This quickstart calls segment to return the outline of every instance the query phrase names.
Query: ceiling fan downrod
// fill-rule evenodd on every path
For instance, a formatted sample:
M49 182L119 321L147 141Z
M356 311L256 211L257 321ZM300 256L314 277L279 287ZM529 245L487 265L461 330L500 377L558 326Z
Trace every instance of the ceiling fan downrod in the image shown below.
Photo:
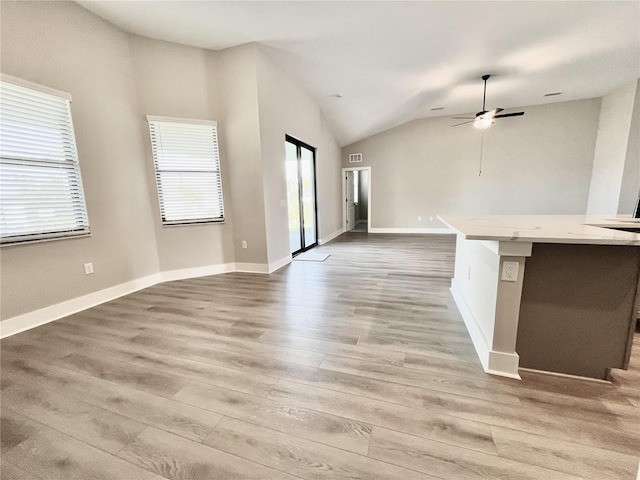
M483 104L482 107L482 113L485 113L486 111L486 106L485 108L486 101L486 97L487 81L490 77L492 75L486 74L482 76L482 78L484 82Z

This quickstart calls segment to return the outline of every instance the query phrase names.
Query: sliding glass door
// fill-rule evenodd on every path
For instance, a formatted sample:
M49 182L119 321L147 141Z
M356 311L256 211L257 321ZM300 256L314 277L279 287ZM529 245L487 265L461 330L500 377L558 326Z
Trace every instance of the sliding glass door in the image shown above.
M290 136L286 136L286 172L289 225L290 251L294 255L317 245L317 226L315 180L315 149L308 145Z

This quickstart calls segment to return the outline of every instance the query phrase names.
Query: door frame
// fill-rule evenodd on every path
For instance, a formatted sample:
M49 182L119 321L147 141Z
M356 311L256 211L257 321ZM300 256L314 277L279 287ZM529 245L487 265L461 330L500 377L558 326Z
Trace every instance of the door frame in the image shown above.
M314 247L318 246L319 242L318 219L317 183L316 156L316 148L290 135L285 134L285 144L288 142L296 146L296 150L298 169L298 195L300 215L300 223L301 249L290 254L294 257ZM314 216L315 242L309 245L305 245L304 236L304 209L302 203L302 174L300 166L301 162L301 155L300 153L302 146L312 152L313 187L314 209Z
M368 234L372 229L372 201L371 203L372 195L372 170L370 166L364 166L362 167L348 167L342 168L341 182L342 184L342 201L343 209L342 207L343 219L343 230L347 233L347 202L346 179L346 172L351 171L368 171L368 211L367 210L368 218Z

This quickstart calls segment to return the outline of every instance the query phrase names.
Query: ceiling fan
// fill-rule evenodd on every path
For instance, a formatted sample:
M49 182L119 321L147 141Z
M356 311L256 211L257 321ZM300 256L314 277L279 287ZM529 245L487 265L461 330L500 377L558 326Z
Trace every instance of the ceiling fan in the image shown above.
M484 83L484 89L482 111L476 113L475 117L451 117L455 119L467 119L467 121L453 125L453 127L470 123L474 123L475 128L486 129L494 123L494 119L501 118L520 116L524 115L524 112L518 112L503 114L498 114L505 109L500 108L496 108L487 112L485 105L487 81L491 75L487 74L482 76Z

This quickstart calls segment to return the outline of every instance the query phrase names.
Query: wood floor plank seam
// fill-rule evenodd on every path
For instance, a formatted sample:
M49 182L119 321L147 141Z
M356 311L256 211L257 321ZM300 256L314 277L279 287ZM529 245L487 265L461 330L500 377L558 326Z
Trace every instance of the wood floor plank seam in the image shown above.
M390 354L399 358L396 360L399 361L401 356L404 360L404 353L398 352L378 352L373 349L356 345L352 346L319 340L311 339L303 339L294 335L288 335L285 337L294 341L306 341L308 345L311 342L316 342L316 348L310 347L302 350L323 353L325 357L328 354L336 354L334 350L339 350L343 351L348 350L352 358L360 358L364 355L379 355L383 359L388 359L385 361L392 361L388 358ZM272 338L275 335L277 339L279 334L273 333L269 333L261 336L258 341L273 345L283 345ZM342 356L348 357L350 356L343 352ZM351 350L351 347L358 347L359 349ZM320 342L327 345L317 346ZM270 338L272 340L266 340Z
M361 454L353 451L343 449L338 446L329 444L314 440L308 439L308 438L284 432L278 432L286 435L291 436L299 439L327 446L338 450L342 450L344 452L365 457L366 455ZM249 420L234 417L229 415L225 415L225 417L244 422L251 424L257 427L266 428L268 429L270 427L265 427L262 425L252 422ZM323 413L322 411L318 413Z
M53 391L56 393L69 398L86 403L93 406L119 415L127 416L116 410L108 408L102 405L85 401L86 398L81 395L74 395L65 390L45 387L40 387L41 388ZM56 367L62 370L66 370L71 373L92 378L99 382L105 382L119 388L123 387L121 384L92 376L83 372L80 372L62 367ZM170 433L181 436L180 434L168 429L152 425L147 421L132 416L128 416L130 419L149 426L162 429ZM165 400L171 400L170 398L158 395L142 390L137 390L138 392ZM196 406L191 406L191 408L205 411L209 411ZM216 426L212 426L207 430L211 431ZM223 416L220 417L215 424L219 423ZM182 435L185 438L192 439ZM202 438L206 438L205 434ZM126 387L129 388L135 389L131 387Z
M241 370L219 365L219 364L200 361L185 357L181 357L164 353L163 354L164 357L177 360L197 364L211 366L231 372L235 372L238 376L251 375L255 375ZM194 378L193 374L189 375L188 373L182 373L178 371L174 371L169 374L171 375L190 380L194 380L198 381L199 378L202 383L206 383L201 376L197 378ZM103 354L105 357L117 362L126 363L124 359L120 358L115 354L111 354L107 352ZM90 346L85 348L80 348L75 352L80 352L88 354L94 351ZM153 369L153 367L142 365L137 365L141 368ZM275 376L263 375L261 374L262 377L277 379Z
M268 397L253 394L236 390L223 386L210 384L193 379L189 379L188 384L183 387L170 398L172 398L179 395L181 391L193 384L207 387L207 386L236 393L253 397L262 400L266 400ZM273 389L277 383L277 381L281 378L277 377L272 378L276 380L272 386L271 384L271 389ZM200 407L195 406L199 409Z
M226 455L230 455L243 460L256 464L261 465L267 468L273 468L266 465L264 465L242 457L242 456L237 455L217 449L209 445L204 444L204 439L199 441L184 439L190 441L197 443L203 447L215 450ZM127 449L130 445L135 443L135 439L128 443L130 444L125 445L115 456L120 459L132 464L133 465L137 465L122 456L118 456L121 452ZM294 478L301 480L306 480L304 478L292 475L286 472L282 472L289 475ZM147 430L153 429L156 427L150 426L144 429ZM172 480L172 477L164 475L161 475L170 480ZM158 473L150 469L146 469L152 473ZM142 435L145 432L141 432L138 436ZM212 430L211 431L215 430L215 426Z
M430 437L417 435L419 434L412 433L411 435L446 445L477 452L481 451L479 450L471 449L463 446ZM395 431L399 433L408 433L401 430L386 425L382 425L367 421L363 423L371 424L371 426L384 428L388 430ZM325 390L355 397L357 397L357 395L343 393L321 387L313 387L321 390ZM327 412L315 409L307 406L307 409L320 413L327 414ZM308 385L296 382L294 380L282 379L292 383L297 383L302 386L308 387ZM484 422L469 421L468 419L460 418L458 419L472 423L482 423ZM414 408L399 404L395 404L408 409ZM375 402L385 403L383 400L371 399L377 401ZM448 417L452 417L452 415L442 413L443 416ZM351 417L351 420L363 422L362 421ZM491 424L484 424L490 429ZM487 452L481 452L489 455L491 454ZM496 452L493 456L499 456ZM369 449L371 442L369 438ZM273 387L276 388L277 384ZM332 413L328 414L337 415Z
M403 382L400 375L395 375L393 379L385 378L384 381L401 385L418 388L434 392L438 392L470 398L476 398L471 393L467 394L451 391L443 389L433 388L429 385L419 385L406 381ZM503 392L503 395L510 397L513 400L509 402L501 402L506 404L525 404L532 406L515 394L510 392L512 386L508 387L509 391ZM493 388L498 386L487 379L470 379L463 377L468 381L479 382L484 387ZM353 372L344 372L352 375L361 376L365 378L381 380L379 377L364 374L360 375L358 371ZM360 358L358 362L368 364L372 364L372 367L379 368L379 366ZM541 408L551 408L551 406L540 401L537 406ZM321 365L320 368L332 371L343 372L343 370L327 368ZM445 377L456 377L448 373L438 375ZM330 355L327 357L340 357L336 355ZM492 401L500 402L496 397ZM561 396L565 394L555 394ZM427 372L424 377L428 376ZM448 382L442 382L446 384Z
M229 370L236 371L240 374L245 372L239 369L228 366L223 366L218 363L203 361L205 360L198 360L188 357L181 357L178 355L169 354L163 352L164 355L170 358L176 358L185 361L217 366ZM281 360L273 359L269 357L261 355L253 355L258 361L262 359L276 360L286 364L298 365L308 367L310 366L306 364L300 364L293 362ZM83 348L81 347L74 350L77 352L84 352L88 353L91 352L91 347L87 347ZM236 351L221 349L219 350L234 355L246 355ZM123 362L123 360L117 357L107 354L111 359L117 362ZM274 379L278 378L276 374L272 375L261 373L262 376L274 378ZM174 375L191 379L191 377L186 376L175 373ZM297 349L302 352L315 353L307 350ZM162 348L152 349L158 352L162 352ZM155 335L149 334L146 336L153 336ZM141 366L141 368L151 368L147 367ZM155 337L162 338L160 335ZM326 357L325 353L322 358Z
M159 334L151 332L144 332L145 336L153 337L163 339L167 337L165 337ZM240 352L229 349L225 349L224 347L220 347L216 349L220 351L236 354ZM297 350L301 352L308 353L315 353L315 352L308 350L298 348L286 347L293 350ZM199 345L203 347L209 347L210 349L210 345L204 342L199 342L196 340L193 345ZM114 330L110 327L102 327L102 328ZM272 358L266 356L262 355L262 357L267 358ZM308 365L304 363L300 363L300 365ZM77 333L77 335L82 335L81 333ZM226 337L232 339L235 337ZM292 361L288 363L296 363ZM133 338L138 335L137 333Z
M41 425L47 429L54 431L63 436L72 438L80 442L85 443L89 447L98 450L103 453L119 460L135 465L125 459L123 459L115 454L100 448L93 445L89 445L69 433L63 432L49 425L42 422L20 414L16 412L12 412L15 414L27 418L32 422ZM21 445L19 444L6 451L3 457L10 453L15 449L16 449ZM37 476L35 473L29 472L31 474ZM126 446L121 449L122 451Z
M1 470L0 471L0 478L4 478L5 474L1 473L6 467L13 468L14 472L19 472L20 476L14 476L5 480L46 480L41 477L36 475L32 472L30 472L10 462L3 460L0 466ZM29 476L28 479L25 474Z
M360 454L354 451L344 449L337 445L333 444L324 443L320 441L311 439L294 433L280 431L281 433L299 438L305 440L326 445L334 448L355 454ZM220 415L240 421L252 424L258 427L265 428L270 428L246 418L243 418L226 413L224 414L214 410L208 410L220 414ZM306 407L302 407L304 410L335 418L349 420L356 422L355 420L342 416L319 411ZM195 406L206 409L207 408L184 402L185 404ZM371 427L367 422L363 422L357 421L359 423ZM264 400L261 396L256 398ZM217 387L226 391L223 387ZM251 394L242 394L246 396ZM274 401L271 399L265 399L267 400ZM223 420L221 419L218 423L219 423ZM368 447L369 441L367 444L367 449ZM301 407L295 407L296 409ZM179 391L176 396L180 393Z
M360 395L370 399L410 408L417 408L419 407L398 401L394 402L390 400L381 400L375 397L368 397L365 395ZM458 414L454 411L447 411L446 414L444 409L442 411L445 415L456 418L460 420L470 420L466 416ZM303 386L306 386L310 384L291 378L285 378L287 379L282 379L293 383L297 383ZM314 387L340 393L347 393L342 390L336 390L329 387L317 386ZM473 420L474 422L483 424L489 427L495 426L493 423L481 420ZM593 447L593 444L581 442L578 440L573 440L574 443L588 447ZM599 448L613 452L617 451L612 448L608 448L608 444ZM429 390L421 387L416 387L410 386L413 388L427 390ZM538 433L531 432L526 432L536 436ZM359 396L356 394L348 393L350 395ZM454 396L457 394L446 394ZM385 426L385 428L394 429ZM277 387L276 383L273 388ZM422 408L426 410L426 406ZM503 429L507 427L499 427Z
M482 478L492 478L498 480L516 478L526 478L519 475L517 477L507 476L503 476L497 477L488 472L483 471L481 475L475 475L471 476L472 472L469 471L469 467L464 466L465 458L463 457L457 457L451 460L447 459L437 459L454 467L459 467L458 461L462 463L462 467L465 471L463 476L457 475L454 477L449 476L441 477L447 480L454 478L459 479ZM572 475L542 467L531 465L540 470L546 471L548 473L543 477L525 477L531 480L546 479L552 478L547 474L554 473L562 474L563 475L571 475L568 478L575 480L581 479L582 480L594 480ZM411 468L406 463L402 463L398 461L394 462L387 460L388 462L403 468ZM401 432L401 435L415 438L419 441L421 437ZM408 455L418 459L418 454L414 453ZM380 459L380 457L372 453L374 459ZM435 475L430 470L429 475ZM423 472L423 470L415 469L419 472ZM473 453L483 455L479 452L475 452Z
M345 453L349 455L353 455L358 456L364 458L368 458L382 464L392 465L397 467L399 466L384 460L374 459L368 456L368 450L366 455L362 454L341 449L340 447L324 444L324 443L311 440L305 438L299 437L303 441L320 445L327 447L331 449L340 450ZM295 438L294 435L287 434L265 427L253 424L257 427L275 432L281 435L291 436ZM420 474L424 473L413 469L402 466L399 467ZM433 477L429 474L429 478L437 478L441 480L449 480L447 479L440 479L440 477ZM243 420L239 420L247 423L251 424L251 422L247 422Z
M194 345L198 345L211 348L210 344L204 341L199 341L197 337L193 341L192 339ZM285 347L292 350L296 350L307 353L315 353L312 351L295 347ZM237 351L225 348L224 346L217 346L217 350L218 349L222 351L227 351L231 353L237 353ZM145 332L145 335L150 336L161 338L165 338L161 335L156 333L150 332ZM260 337L257 337L255 340L257 341ZM235 337L226 337L232 339ZM224 337L224 334L219 336Z
M249 463L249 472L245 470L245 474L252 474L256 467L261 467L273 471L274 469L236 455L220 450L208 445L196 443L196 448L192 445L182 445L182 452L173 453L168 462L162 454L161 472L158 469L159 455L165 452L157 451L152 453L149 458L142 458L136 450L140 446L138 440L131 444L120 453L119 458L139 467L160 475L170 480L179 479L196 480L214 478L220 478L220 473L216 472L226 467L219 465L219 459L227 463L228 457L234 457L244 463ZM151 433L147 436L146 432L140 435L139 440L143 442L142 438L150 436L152 441L156 440L159 432L153 432L153 427L148 428ZM271 478L260 476L250 475L252 479ZM306 480L286 473L287 479L296 478ZM182 443L195 443L188 440L181 439ZM217 453L217 458L210 459L212 453ZM237 476L232 478L245 478L245 475ZM167 466L172 472L164 472ZM201 455L203 449L208 455ZM172 435L161 432L166 437ZM152 469L149 463L157 467ZM215 472L210 472L212 467ZM139 460L135 464L133 460ZM206 459L208 464L203 463Z
M417 386L413 384L408 383L404 383L399 380L394 381L392 380L384 380L390 383L407 386L413 386L418 388L422 388L433 392L444 393L466 397L475 399L476 397L472 396L471 394L467 395L446 391L448 390L443 390L426 386ZM360 375L357 373L351 373L356 376L361 376L364 378L377 378L365 375ZM332 371L336 371L340 372L340 370L335 370L328 368L326 368L321 365L319 368L325 370ZM452 377L457 378L457 377L449 375ZM447 375L445 374L439 374L442 375ZM507 403L506 401L502 403ZM516 399L516 397L513 398Z
M264 467L273 469L281 471L281 472L292 476L301 480L307 480L306 478L295 475L293 475L289 472L267 465L263 463L257 462L254 461L237 454L231 453L227 451L221 450L208 444L202 443L203 445L207 447L229 455L231 455L244 460L253 462L263 466ZM231 418L233 417L228 417ZM249 423L251 422L246 422Z
M498 448L498 454L500 457L507 458L535 466L557 471L561 473L571 473L573 472L568 472L557 467L552 467L549 462L546 462L535 463L529 460L523 459L521 455L517 459L500 453ZM619 480L621 479L616 472L616 474L609 474L602 469L602 464L600 464L597 473L603 479ZM622 455L618 453L609 450L588 446L591 452L595 450L601 450L606 453L607 456L616 453L617 457ZM633 464L640 460L640 457L635 457L631 455L628 455L630 463ZM495 439L495 429L512 430L502 427L498 427L494 425L490 426ZM630 475L629 479L632 480L632 476L637 472L630 471ZM552 438L544 437L547 442L552 441ZM576 447L586 447L583 445L575 444ZM540 447L535 452L540 455ZM531 434L531 436L537 436L539 435ZM567 441L566 443L576 443ZM517 433L521 433L514 430L513 431ZM575 471L575 466L572 467ZM544 463L544 465L539 464Z
M385 381L389 383L398 383L398 384L430 391L438 393L442 393L448 395L464 397L469 398L475 398L471 396L454 393L432 389L425 386L418 387L414 385L402 383L395 382L392 380L386 379ZM540 413L546 412L550 415L554 413L551 405L541 404L536 407L543 411ZM448 414L461 419L467 419L468 417L459 414L458 412L453 411ZM488 425L492 425L492 423L481 420L474 420L484 424ZM533 407L533 405L521 405L524 407ZM588 446L592 444L586 443L584 444ZM366 376L363 378L372 378ZM576 441L578 443L582 443L584 442ZM354 375L358 375L355 372Z
M426 369L416 368L412 367L409 365L404 364L399 367L412 371L421 372L428 376L430 370ZM469 378L469 374L459 373L461 374L451 373L445 373L452 377ZM323 359L323 363L328 355L332 356L346 358L356 358L344 355L338 354L326 354ZM481 371L481 367L477 364L468 362L463 362L468 365L476 367ZM361 359L361 361L372 363L376 363L365 359ZM491 382L491 379L487 379L486 381ZM479 371L478 373L485 373ZM318 368L323 368L319 366Z
M214 350L231 354L242 354L240 351L234 350L222 347L218 347ZM197 340L193 342L193 345L203 348L212 349L211 345L204 342L198 342ZM297 348L297 349L286 347L291 350L296 350L305 354L319 353L314 351ZM150 333L145 333L144 336L149 337L160 339L164 339L165 337L156 334ZM298 363L294 361L287 362L292 363L297 365L306 366L311 366L306 363ZM277 359L277 357L272 357L264 355L260 355L260 357L272 359ZM205 362L206 358L201 360L194 360L199 362L205 363L216 364L211 362ZM180 357L186 360L191 360L191 357ZM142 335L137 335L132 339L134 340L137 338L142 337ZM146 348L154 348L148 346Z
M144 429L145 424L129 417L105 409L82 400L74 398L52 390L38 387L39 393L45 393L49 392L65 399L69 402L86 406L84 410L95 411L101 415L106 414L110 423L120 418L126 419L132 424L139 424L138 428ZM89 443L96 448L109 452L110 450L97 444L92 444L84 438L75 430L64 430L50 421L47 425L55 430L70 436L85 443ZM35 422L43 423L43 420L21 406L17 406L10 410L17 414L30 419ZM54 413L58 413L55 404L48 400L44 402ZM24 389L24 385L16 384L13 388L18 387ZM138 435L134 432L117 432L124 433ZM5 390L2 395L6 397L7 392ZM119 440L118 444L124 444L125 442ZM95 417L92 423L97 423ZM27 386L26 389L31 388Z

